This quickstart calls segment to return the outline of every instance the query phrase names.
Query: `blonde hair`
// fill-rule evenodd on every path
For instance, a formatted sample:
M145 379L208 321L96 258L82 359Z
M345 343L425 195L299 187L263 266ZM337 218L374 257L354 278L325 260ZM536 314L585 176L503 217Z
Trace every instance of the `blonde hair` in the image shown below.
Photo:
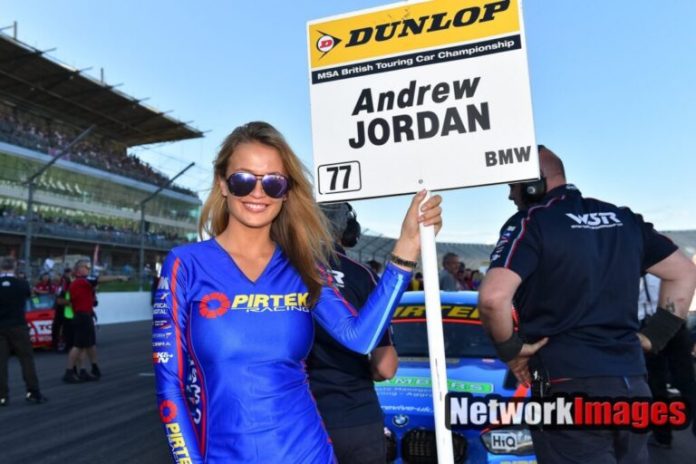
M212 237L219 235L227 228L229 220L229 212L218 180L225 178L229 161L235 150L242 143L259 143L276 149L281 158L290 183L286 199L280 212L271 225L271 239L278 244L302 278L309 291L309 303L312 307L317 301L322 287L325 283L320 267L328 268L328 262L333 252L332 238L328 232L328 224L313 198L311 186L306 169L279 131L266 122L250 122L233 130L223 142L214 162L214 177L211 191L202 208L198 228L199 236L206 234Z

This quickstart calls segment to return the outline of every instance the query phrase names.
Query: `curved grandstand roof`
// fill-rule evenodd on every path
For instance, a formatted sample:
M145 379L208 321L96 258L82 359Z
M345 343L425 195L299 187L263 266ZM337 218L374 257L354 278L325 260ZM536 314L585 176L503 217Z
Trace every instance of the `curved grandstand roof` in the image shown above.
M142 101L116 90L114 85L110 85L90 77L73 68L47 57L44 52L0 33L0 94L17 103L50 114L55 118L83 128L96 124L97 131L128 146L180 140L201 137L202 132L155 109L141 103Z

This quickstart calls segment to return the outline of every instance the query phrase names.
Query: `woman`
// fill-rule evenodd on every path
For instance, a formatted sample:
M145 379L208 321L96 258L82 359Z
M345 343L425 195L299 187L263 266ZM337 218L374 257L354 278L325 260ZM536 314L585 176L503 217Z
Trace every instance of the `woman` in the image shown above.
M202 209L199 231L208 233L213 239L173 249L164 264L153 310L153 344L159 411L176 462L209 463L236 462L333 463L333 452L308 387L304 361L313 343L313 318L346 347L365 353L370 352L382 335L408 281L419 252L418 222L441 228L440 196L431 198L418 210L425 193L415 195L393 252L399 264L390 263L379 284L357 316L331 285L326 269L332 243L300 163L279 132L266 123L256 122L237 127L225 140L214 163L214 186Z

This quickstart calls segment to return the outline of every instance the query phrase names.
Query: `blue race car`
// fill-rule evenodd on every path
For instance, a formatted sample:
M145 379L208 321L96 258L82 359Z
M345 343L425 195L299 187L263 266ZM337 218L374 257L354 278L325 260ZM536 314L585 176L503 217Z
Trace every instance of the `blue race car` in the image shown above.
M406 292L403 297L392 321L394 342L399 356L398 375L391 380L374 383L385 417L385 434L388 446L389 463L437 463L430 370L429 364L424 299L424 292ZM509 397L527 397L527 389L517 387L516 381L503 362L497 359L494 349L481 324L477 307L478 293L471 291L459 292L441 292L442 311L449 392L467 392L477 396L493 394ZM525 428L490 428L479 430L454 428L453 433L455 463L536 463L529 430Z

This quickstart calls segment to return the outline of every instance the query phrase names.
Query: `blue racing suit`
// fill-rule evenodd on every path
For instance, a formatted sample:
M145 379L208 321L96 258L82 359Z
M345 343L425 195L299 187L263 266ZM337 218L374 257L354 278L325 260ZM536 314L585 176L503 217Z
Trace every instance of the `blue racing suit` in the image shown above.
M277 247L268 265L255 282L249 280L220 245L212 239L174 249L164 263L153 307L153 358L159 411L174 460L179 464L236 462L330 463L334 461L332 448L309 389L305 361L314 340L313 320L349 349L367 354L376 346L388 325L393 311L410 279L410 274L390 264L359 314L330 283L322 289L318 304L309 309L307 288L281 249Z

